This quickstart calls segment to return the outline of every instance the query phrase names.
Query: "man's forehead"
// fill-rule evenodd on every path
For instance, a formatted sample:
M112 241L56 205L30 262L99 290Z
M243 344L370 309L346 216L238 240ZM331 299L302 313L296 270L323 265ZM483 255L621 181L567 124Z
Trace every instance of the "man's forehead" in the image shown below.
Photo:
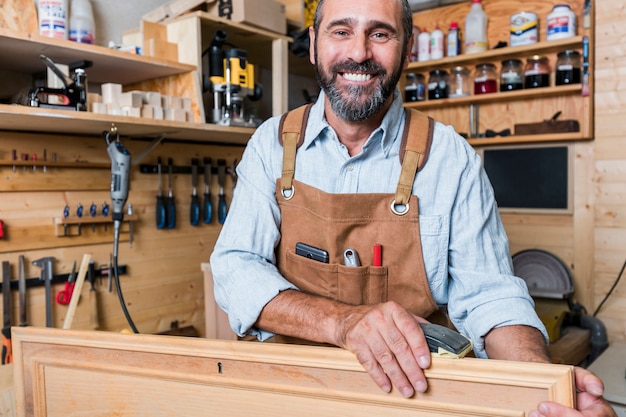
M355 25L364 23L368 26L379 27L377 26L397 27L400 23L401 11L396 0L324 0L323 4L321 25L326 26L340 24Z

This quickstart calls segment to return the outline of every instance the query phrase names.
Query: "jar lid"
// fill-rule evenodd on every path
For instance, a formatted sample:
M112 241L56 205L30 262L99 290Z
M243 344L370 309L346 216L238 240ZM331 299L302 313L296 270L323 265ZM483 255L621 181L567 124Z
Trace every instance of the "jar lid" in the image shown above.
M514 59L507 59L502 61L501 64L504 65L521 65L522 63L522 61L518 59L512 58Z
M452 74L453 73L469 73L469 71L466 67L462 66L457 66L451 69Z
M542 55L534 55L530 57L529 56L528 61L547 61L548 59L546 56Z
M495 65L491 63L480 63L475 66L476 69L485 68L495 69Z
M559 8L564 8L571 9L571 7L567 4L558 4L553 6L553 10L555 10Z
M574 50L566 50L558 53L557 55L559 58L564 57L576 57L576 58L580 57L580 53L578 51Z
M438 76L444 75L448 75L448 73L446 70L440 69L435 69L429 72L430 75L433 76L440 75Z

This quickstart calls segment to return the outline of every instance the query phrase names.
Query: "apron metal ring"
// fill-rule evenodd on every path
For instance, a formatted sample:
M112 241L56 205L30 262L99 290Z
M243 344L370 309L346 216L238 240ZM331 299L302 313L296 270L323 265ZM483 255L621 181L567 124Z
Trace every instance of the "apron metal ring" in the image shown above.
M286 201L287 199L287 201L292 199L295 193L295 190L293 184L290 189L283 189L281 190L281 194Z
M391 211L395 214L401 216L407 214L409 211L409 203L403 204L396 204L396 200L394 199L391 204L390 207Z

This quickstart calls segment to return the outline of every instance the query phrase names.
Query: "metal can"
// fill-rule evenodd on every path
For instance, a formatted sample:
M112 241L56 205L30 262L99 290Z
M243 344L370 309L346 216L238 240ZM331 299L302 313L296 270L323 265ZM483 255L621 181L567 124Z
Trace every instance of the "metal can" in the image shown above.
M512 47L532 44L538 42L538 17L536 13L530 12L521 12L511 16L510 21L510 44Z

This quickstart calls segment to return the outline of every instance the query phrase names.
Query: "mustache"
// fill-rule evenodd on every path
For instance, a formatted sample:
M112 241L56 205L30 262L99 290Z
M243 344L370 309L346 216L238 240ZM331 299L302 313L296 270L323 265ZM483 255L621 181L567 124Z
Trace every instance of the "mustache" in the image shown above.
M368 73L376 75L386 75L386 70L380 65L370 60L360 63L352 61L348 61L336 63L331 66L331 71L335 73L344 72L342 73L363 72Z

